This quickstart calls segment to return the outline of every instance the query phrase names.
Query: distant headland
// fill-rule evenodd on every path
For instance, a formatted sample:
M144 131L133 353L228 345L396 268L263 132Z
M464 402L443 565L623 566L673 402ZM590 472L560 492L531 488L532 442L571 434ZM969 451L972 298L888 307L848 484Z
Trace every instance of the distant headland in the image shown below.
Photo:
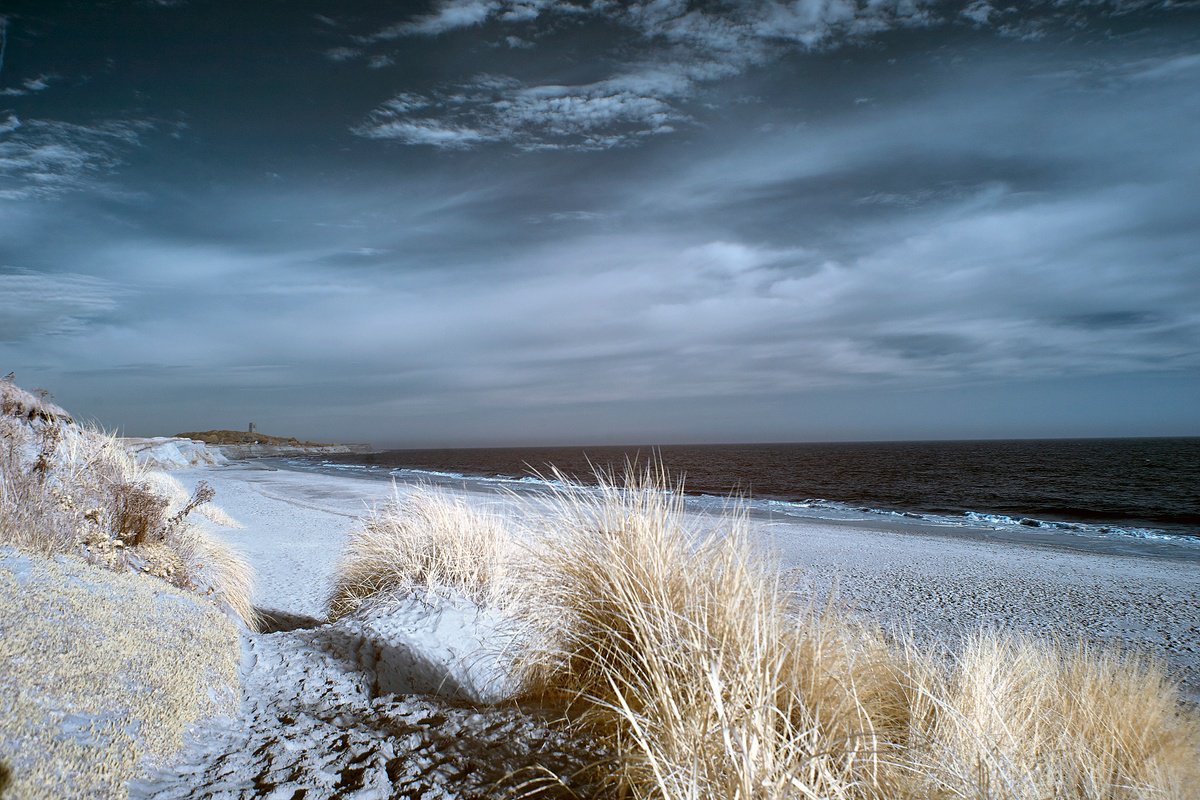
M200 432L184 432L175 434L174 438L185 438L203 442L210 445L249 445L253 444L268 445L281 445L307 447L327 447L331 444L309 441L304 441L294 437L283 437L264 434L252 428L248 431L220 430L212 430Z
M308 441L293 437L275 436L259 432L251 425L249 431L215 430L196 432L184 432L175 434L175 439L188 439L205 444L215 449L227 458L235 459L292 455L347 453L365 453L374 450L369 444L336 444Z

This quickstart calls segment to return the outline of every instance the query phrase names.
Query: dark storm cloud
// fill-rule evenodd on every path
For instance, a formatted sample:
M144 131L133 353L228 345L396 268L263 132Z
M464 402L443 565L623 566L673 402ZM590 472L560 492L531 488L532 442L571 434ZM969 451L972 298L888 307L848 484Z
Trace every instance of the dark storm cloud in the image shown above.
M412 443L1080 433L1194 432L1200 337L1197 196L1200 72L1196 12L1145 3L964 4L815 2L703 5L679 3L443 2L380 16L316 0L286 7L229 6L219 25L197 5L153 6L82 21L46 14L11 18L0 94L0 362L84 412L143 434L266 421L282 433ZM988 409L975 422L938 430L954 401ZM1083 403L1107 409L1110 429L1075 427ZM1128 385L1154 386L1139 406ZM1044 419L1027 411L1057 403Z

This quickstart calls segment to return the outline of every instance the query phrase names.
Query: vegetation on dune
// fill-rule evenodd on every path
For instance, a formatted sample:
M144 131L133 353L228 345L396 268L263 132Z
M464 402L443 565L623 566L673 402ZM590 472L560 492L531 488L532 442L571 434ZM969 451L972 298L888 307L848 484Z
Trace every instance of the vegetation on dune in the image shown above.
M63 410L7 381L0 381L0 506L0 544L40 554L70 554L115 571L132 571L147 574L209 599L253 626L253 610L250 600L252 578L250 568L239 555L192 524L193 512L219 522L229 518L208 504L214 493L203 481L190 496L173 478L142 468L113 436L75 424Z
M434 583L502 603L528 624L523 647L513 657L524 688L517 700L559 711L565 723L612 755L573 774L529 782L548 797L571 785L580 796L674 800L780 800L796 798L1089 798L1097 800L1191 797L1200 775L1200 719L1157 665L1132 658L998 633L979 633L954 654L922 651L910 640L849 619L832 609L807 609L781 585L779 571L747 543L745 519L734 509L715 529L683 511L682 499L659 470L600 477L598 488L569 483L547 502L526 502L518 531L475 527L467 509L433 491L418 492L381 510L351 543L337 580L353 594L334 592L337 614L375 593Z
M65 410L50 401L48 392L44 390L36 390L32 393L18 387L12 382L11 375L0 381L0 416L10 417L31 423L40 422L53 425L58 424L73 425L73 419Z
M397 592L446 588L458 591L482 605L491 605L511 599L511 571L518 554L499 517L477 508L467 501L426 488L412 489L402 495L394 485L391 500L371 514L362 528L350 534L339 561L328 603L330 616L333 620L357 609L367 599Z
M240 654L238 629L227 617L191 594L171 590L159 580L128 572L116 573L75 560L9 552L0 553L0 605L4 610L3 646L0 651L0 746L11 770L9 793L3 792L4 769L0 766L0 796L33 800L59 800L66 797L125 798L127 781L137 773L143 759L162 760L180 748L187 725L209 715L233 712L237 706L237 668Z
M197 513L219 522L224 516L209 504L214 492L203 481L191 494L171 477L142 468L113 436L79 425L52 403L5 380L0 381L0 608L5 609L0 631L0 743L3 753L0 784L9 783L6 798L126 797L126 784L148 760L163 759L181 747L184 728L202 717L236 708L240 634L230 615L253 625L250 568L241 557L194 525Z
M294 437L287 437L273 436L255 432L224 430L211 430L209 431L176 433L175 438L186 438L212 445L257 444L313 447L326 446L319 443L300 440Z

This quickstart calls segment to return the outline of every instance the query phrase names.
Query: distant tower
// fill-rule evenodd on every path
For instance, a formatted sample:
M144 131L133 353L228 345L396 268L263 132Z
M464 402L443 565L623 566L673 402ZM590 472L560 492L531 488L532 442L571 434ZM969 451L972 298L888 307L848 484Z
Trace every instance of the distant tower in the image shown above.
M255 423L250 421L248 429L248 433L252 434L255 433Z

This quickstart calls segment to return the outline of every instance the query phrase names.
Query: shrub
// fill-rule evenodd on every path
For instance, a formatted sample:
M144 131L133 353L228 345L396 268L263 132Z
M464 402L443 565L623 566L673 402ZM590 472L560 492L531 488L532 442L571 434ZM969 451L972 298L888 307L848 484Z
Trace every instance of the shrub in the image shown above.
M165 525L165 514L168 502L167 498L153 493L146 484L122 483L112 486L113 531L125 545L136 546L152 541L161 541Z
M19 419L32 423L37 422L51 424L72 424L73 420L65 410L50 402L48 393L35 394L18 387L9 379L0 379L0 415Z

